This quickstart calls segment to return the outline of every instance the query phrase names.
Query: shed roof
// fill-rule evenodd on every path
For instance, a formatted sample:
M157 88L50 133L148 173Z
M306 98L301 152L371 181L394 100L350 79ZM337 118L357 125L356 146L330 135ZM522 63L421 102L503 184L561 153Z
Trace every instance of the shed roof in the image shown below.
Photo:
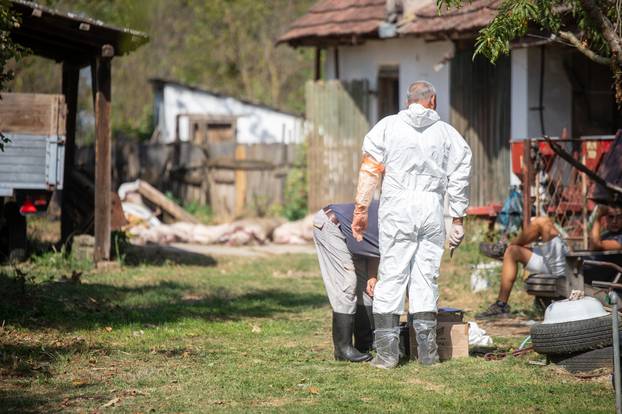
M163 89L167 85L175 86L196 92L207 94L217 98L228 99L233 99L245 104L292 116L295 117L302 117L303 115L299 113L290 112L286 111L261 103L236 97L189 84L174 80L159 78L150 78L149 81L155 90Z
M35 54L58 61L71 61L80 65L90 64L92 57L101 55L103 45L111 45L114 49L114 55L119 56L129 53L147 42L149 37L141 32L129 29L113 27L95 19L70 13L65 13L43 6L31 1L21 0L10 0L12 9L18 14L21 20L20 25L12 30L12 36L16 42L32 50Z
M292 23L287 32L279 38L278 43L287 43L293 46L324 46L328 44L355 44L366 39L378 38L378 28L385 21L386 11L386 0L320 0L307 13ZM422 0L410 16L402 16L397 25L397 36L462 37L474 36L476 32L490 22L496 14L500 0L475 0L459 8L445 8L438 13L435 0Z

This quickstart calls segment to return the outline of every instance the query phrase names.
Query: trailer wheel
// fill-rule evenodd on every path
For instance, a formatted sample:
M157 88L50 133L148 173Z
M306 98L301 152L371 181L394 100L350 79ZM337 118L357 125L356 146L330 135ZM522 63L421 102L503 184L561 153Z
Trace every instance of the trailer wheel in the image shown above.
M534 325L531 329L531 336L533 345L536 352L543 354L559 354L574 353L606 347L612 345L612 326L611 315L601 317L560 323Z
M561 355L549 355L549 361L563 368L572 373L582 373L604 368L611 369L613 368L613 346L583 352Z
M8 255L9 261L22 261L26 258L27 238L27 233L26 218L20 214L18 205L14 202L10 202L4 205L4 211L8 233Z

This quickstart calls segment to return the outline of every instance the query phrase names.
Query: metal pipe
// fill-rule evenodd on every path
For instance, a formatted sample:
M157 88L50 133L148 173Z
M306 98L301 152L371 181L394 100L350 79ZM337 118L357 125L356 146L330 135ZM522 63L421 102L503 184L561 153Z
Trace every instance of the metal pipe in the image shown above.
M609 294L613 307L612 317L613 337L614 372L615 400L617 414L622 414L622 401L621 378L622 374L620 364L620 349L619 326L619 316L618 312L619 306L619 298L616 292L613 289Z

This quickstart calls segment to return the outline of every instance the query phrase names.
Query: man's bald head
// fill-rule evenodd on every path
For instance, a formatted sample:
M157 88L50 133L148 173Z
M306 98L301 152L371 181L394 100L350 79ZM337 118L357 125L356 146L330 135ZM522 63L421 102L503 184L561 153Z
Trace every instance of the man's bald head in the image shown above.
M426 81L421 80L413 83L409 86L407 94L407 105L409 106L414 103L417 103L427 108L432 109L436 109L436 91L433 85Z

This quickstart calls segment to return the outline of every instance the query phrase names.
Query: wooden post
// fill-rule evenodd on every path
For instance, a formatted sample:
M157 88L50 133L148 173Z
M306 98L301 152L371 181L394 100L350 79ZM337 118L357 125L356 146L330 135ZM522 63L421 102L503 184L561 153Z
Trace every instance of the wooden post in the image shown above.
M321 79L321 48L316 46L315 51L315 67L314 80L317 80L316 81Z
M247 177L247 170L239 168L235 170L235 181L234 185L235 189L234 216L237 217L243 215L246 205ZM246 152L246 147L242 144L237 144L235 151L235 160L245 160L247 155Z
M77 108L79 81L79 72L80 68L76 65L66 61L62 65L62 92L65 97L65 101L67 108L66 122L65 149L63 189L61 193L61 242L64 244L71 243L70 238L74 230L74 218L71 210L69 194L72 186L71 177L71 173L74 167L75 149L75 139L77 112Z
M335 79L340 79L340 68L339 55L339 51L338 46L335 46L334 49L334 63Z
M530 222L532 205L531 200L531 189L533 178L533 168L531 160L531 139L524 139L523 158L523 230L526 229Z
M115 51L111 45L103 45L101 56L96 59L94 86L95 94L95 156L96 160L95 173L95 197L94 226L95 240L94 259L96 263L110 258L111 234L111 132L110 123L111 101L111 61Z

